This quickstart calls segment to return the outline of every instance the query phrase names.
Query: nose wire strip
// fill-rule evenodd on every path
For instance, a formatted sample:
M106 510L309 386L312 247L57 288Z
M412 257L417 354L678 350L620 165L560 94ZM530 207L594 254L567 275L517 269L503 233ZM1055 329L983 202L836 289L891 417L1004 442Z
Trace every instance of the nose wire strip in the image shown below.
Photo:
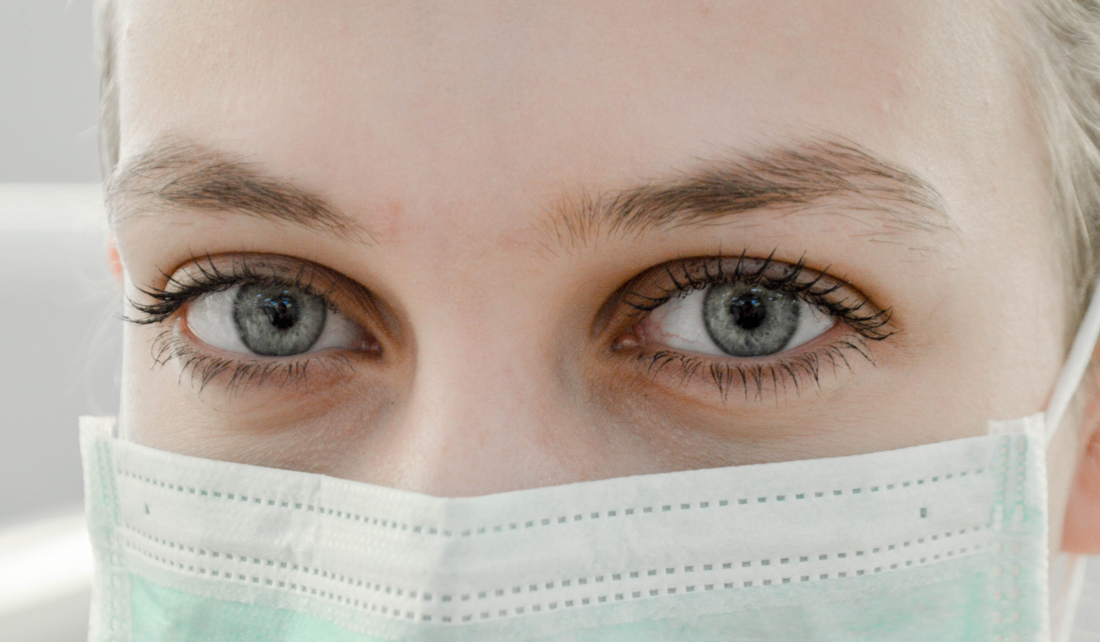
M1092 357L1100 332L1100 280L1094 286L1087 311L1076 334L1070 351L1047 408L1045 432L1047 441L1051 440L1058 428L1071 400L1076 392Z

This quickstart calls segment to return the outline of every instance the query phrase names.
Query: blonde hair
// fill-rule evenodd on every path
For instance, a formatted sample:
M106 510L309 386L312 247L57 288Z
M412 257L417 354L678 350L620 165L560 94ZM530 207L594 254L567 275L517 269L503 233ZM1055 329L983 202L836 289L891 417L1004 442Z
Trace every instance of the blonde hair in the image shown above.
M109 177L118 163L120 139L119 102L116 73L116 51L117 47L116 6L115 0L96 0L93 13L94 47L100 74L100 114L98 128L99 149L101 172L105 178Z
M1044 131L1050 172L1050 187L1055 209L1063 218L1064 258L1071 283L1070 334L1078 324L1100 265L1100 108L1100 3L1096 0L1032 0L1024 6L1024 43L1029 49L1030 69L1026 70L1027 88Z
M1063 259L1071 284L1069 326L1076 327L1100 265L1100 94L1100 0L1031 0L1023 5L1020 43L1024 46L1026 89L1045 134L1054 209L1062 214ZM97 0L95 15L96 52L101 73L100 89L101 99L99 131L101 165L104 175L109 177L119 160L119 120L116 66L117 33L115 0Z

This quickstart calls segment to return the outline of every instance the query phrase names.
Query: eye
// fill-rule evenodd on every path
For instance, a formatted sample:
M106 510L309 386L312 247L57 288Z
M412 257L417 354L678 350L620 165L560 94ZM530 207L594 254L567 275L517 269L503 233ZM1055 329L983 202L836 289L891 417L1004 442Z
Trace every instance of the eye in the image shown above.
M849 352L875 364L869 343L886 340L898 331L892 322L891 308L878 305L845 278L831 276L827 269L810 268L802 258L791 264L773 257L755 258L744 252L738 256L687 257L654 266L626 282L601 312L598 327L605 328L611 354L641 367L641 373L671 388L694 390L699 386L714 386L725 404L732 389L742 388L747 399L802 390L804 382L819 387L822 374L854 367Z
M729 282L716 284L672 298L654 310L639 329L648 340L661 343L671 348L705 354L744 357L763 357L786 351L808 342L825 333L836 324L836 320L816 307L790 294L745 282Z
M227 352L273 357L284 357L330 349L351 349L361 342L359 329L352 322L330 307L324 297L289 285L269 284L243 284L199 296L186 309L184 318L191 333L208 345Z

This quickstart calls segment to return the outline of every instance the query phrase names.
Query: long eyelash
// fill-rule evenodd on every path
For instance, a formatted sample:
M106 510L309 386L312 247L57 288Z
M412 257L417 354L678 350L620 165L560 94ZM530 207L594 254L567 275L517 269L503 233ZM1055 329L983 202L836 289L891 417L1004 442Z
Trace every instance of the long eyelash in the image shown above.
M165 286L140 288L140 292L154 302L146 303L129 300L130 305L142 315L136 318L122 317L125 321L140 325L154 325L167 321L185 305L201 297L241 285L253 285L287 287L324 298L330 309L337 311L331 300L331 289L318 289L313 282L314 271L303 265L291 274L279 273L261 260L234 259L228 271L219 267L209 254L201 258L191 257L195 268L184 281L165 273ZM162 366L173 360L178 360L180 367L180 384L187 376L200 392L216 377L225 377L224 388L231 393L262 384L291 385L306 379L307 372L326 371L334 368L353 371L351 361L343 354L327 354L323 358L315 355L295 361L226 358L202 352L183 339L174 328L165 328L151 342L151 356L155 366Z
M679 366L681 385L693 377L704 375L717 387L723 399L727 399L730 391L739 386L744 392L746 400L753 398L760 400L769 392L778 400L780 392L789 392L792 386L797 394L801 394L803 377L818 386L823 367L830 367L834 373L840 367L851 369L851 363L846 355L853 352L874 364L874 360L863 336L857 336L831 344L820 351L799 355L768 364L745 364L711 361L707 359L670 350L662 350L650 353L639 353L636 358L647 363L647 371L652 377L670 365Z
M742 251L731 269L729 265L730 258L722 256L681 260L665 266L665 272L671 286L657 296L648 296L634 290L624 292L623 301L639 313L648 313L680 295L723 283L744 282L792 295L819 308L850 326L864 338L875 341L886 339L895 332L888 327L891 316L891 309L875 310L870 301L863 297L837 300L834 294L846 285L845 281L831 277L827 268L807 278L805 261L801 257L794 265L775 261L774 251L762 260L749 258Z
M204 295L211 294L241 285L251 285L292 287L307 294L321 296L328 301L330 292L317 290L312 281L312 271L303 266L293 275L284 276L262 271L259 266L247 260L233 260L231 271L226 272L217 266L209 254L199 260L192 256L197 273L190 275L186 282L162 272L167 284L163 287L138 288L141 293L155 302L143 303L130 299L129 304L143 316L137 318L123 317L125 321L140 325L154 325L163 322L175 314L186 304Z
M197 384L200 393L211 380L225 373L231 373L224 386L230 393L252 386L258 386L272 381L281 386L291 385L305 379L309 368L317 369L342 368L349 372L354 369L347 357L339 354L327 355L325 359L313 358L290 362L268 361L239 361L206 354L199 351L183 340L171 329L164 329L153 340L151 351L155 366L162 366L175 359L181 363L179 378L181 384L186 376L190 376L191 384Z

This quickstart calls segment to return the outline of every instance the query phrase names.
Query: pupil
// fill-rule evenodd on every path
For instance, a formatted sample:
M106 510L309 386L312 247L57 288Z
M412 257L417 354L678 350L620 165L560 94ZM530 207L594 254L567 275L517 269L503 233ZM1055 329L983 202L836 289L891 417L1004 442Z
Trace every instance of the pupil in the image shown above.
M237 329L238 335L247 348L255 354L266 356L288 356L304 353L318 340L326 325L326 307L323 298L296 289L258 284L241 286L234 303L233 319Z
M705 297L703 304L703 319L709 336L721 350L730 356L755 357L774 354L781 351L798 329L800 324L799 301L778 291L742 282L734 282L711 287Z
M272 326L280 330L288 330L298 322L301 315L301 311L295 299L284 293L277 298L267 298L260 304Z
M734 323L739 327L746 330L754 330L761 326L767 318L767 309L765 303L757 296L750 295L735 298L730 302L729 311Z

